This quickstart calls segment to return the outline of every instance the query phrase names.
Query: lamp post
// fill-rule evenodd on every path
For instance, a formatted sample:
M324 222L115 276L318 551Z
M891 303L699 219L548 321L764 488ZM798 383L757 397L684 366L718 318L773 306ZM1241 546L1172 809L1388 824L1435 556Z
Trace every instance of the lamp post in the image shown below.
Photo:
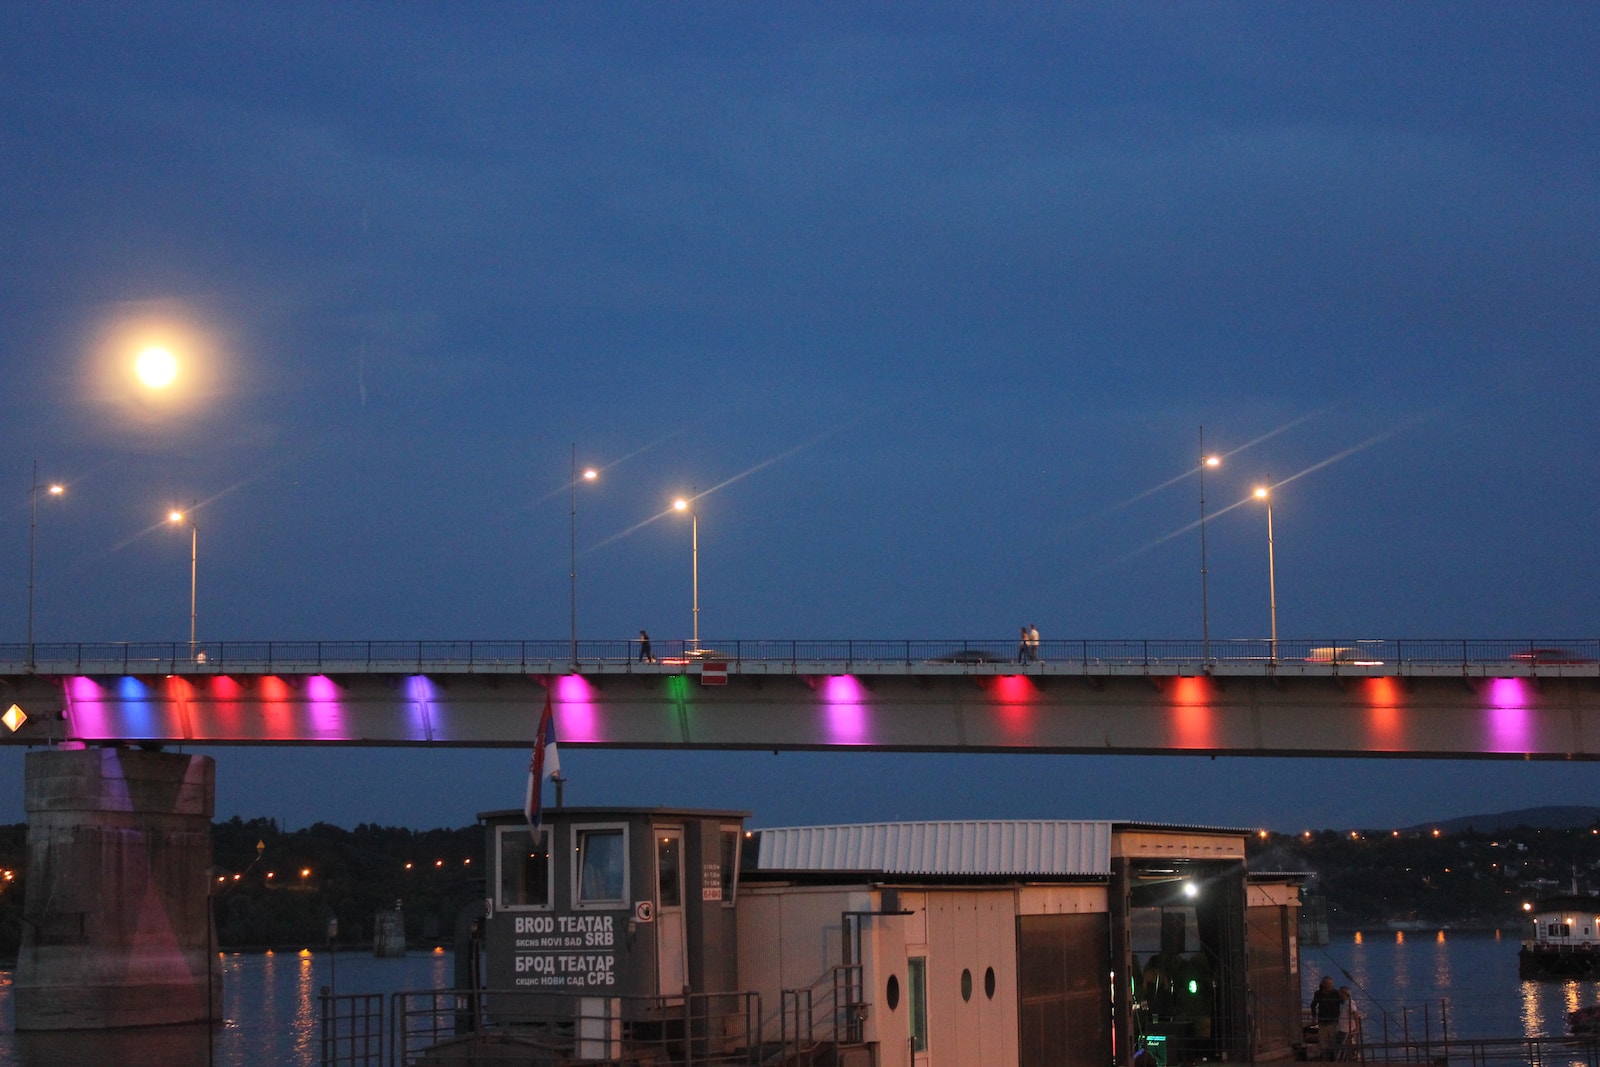
M34 631L34 588L36 545L37 511L37 501L40 490L44 488L50 496L58 496L64 493L64 486L58 483L52 483L44 487L38 481L38 462L34 459L30 492L30 523L27 613L27 668L31 671L35 664Z
M698 516L691 499L679 498L674 501L673 508L678 511L688 511L691 517L692 537L693 612L692 649L697 652L701 646L698 637L698 618L699 614L698 593Z
M1256 488L1253 493L1255 497L1265 502L1266 508L1269 557L1269 595L1271 626L1271 646L1270 659L1275 663L1277 659L1277 623L1275 589L1275 566L1271 495L1269 478L1268 485Z
M570 506L570 569L569 573L570 589L571 657L575 667L578 661L576 604L577 596L576 573L576 492L579 476L576 461L576 446L573 442L571 456L571 474L569 482ZM598 471L592 468L587 468L581 473L584 481L594 481L598 476Z
M1204 483L1205 470L1209 467L1214 468L1220 465L1220 457L1206 454L1204 444L1203 425L1199 433L1200 450L1199 471L1200 545L1200 572L1202 587L1202 614L1203 660L1209 664L1211 660L1209 636L1208 582L1206 532L1206 515Z
M197 524L193 521L191 507L191 514L176 510L170 511L168 517L169 523L180 524L187 522L191 527L191 578L189 656L191 661L195 659L196 645L197 562Z

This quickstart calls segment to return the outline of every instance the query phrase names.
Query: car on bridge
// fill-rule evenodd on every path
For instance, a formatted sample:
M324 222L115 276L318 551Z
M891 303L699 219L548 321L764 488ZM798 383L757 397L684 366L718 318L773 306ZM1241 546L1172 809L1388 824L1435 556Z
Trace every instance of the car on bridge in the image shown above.
M1509 659L1515 663L1533 665L1569 665L1594 663L1593 659L1583 657L1568 649L1555 647L1542 647L1521 650L1511 653Z
M925 662L932 664L995 664L1016 662L1016 657L999 652L983 649L959 649L928 658Z
M1342 665L1367 666L1379 666L1384 662L1375 652L1358 646L1328 646L1311 648L1304 661L1310 663L1324 663Z

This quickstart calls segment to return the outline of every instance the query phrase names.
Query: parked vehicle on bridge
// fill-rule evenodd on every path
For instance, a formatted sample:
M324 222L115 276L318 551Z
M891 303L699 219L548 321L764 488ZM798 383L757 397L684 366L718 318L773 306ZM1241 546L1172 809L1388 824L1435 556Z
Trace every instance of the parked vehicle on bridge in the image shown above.
M926 663L971 664L1014 663L1016 657L999 652L983 649L962 649L927 658Z

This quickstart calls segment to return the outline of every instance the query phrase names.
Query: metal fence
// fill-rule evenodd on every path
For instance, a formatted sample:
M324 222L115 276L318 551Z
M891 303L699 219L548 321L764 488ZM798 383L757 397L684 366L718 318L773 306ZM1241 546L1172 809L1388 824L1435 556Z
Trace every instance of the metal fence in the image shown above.
M1331 1050L1319 1047L1316 1022L1308 1011L1301 1016L1306 1040L1299 1058L1317 1060L1331 1054L1336 1061L1380 1065L1482 1067L1521 1064L1531 1067L1600 1067L1600 1034L1488 1038L1451 1037L1452 1003L1443 999L1355 1017L1351 1032L1341 1034Z
M383 994L332 995L325 986L319 998L319 1063L324 1067L382 1067L384 1058Z
M1376 668L1505 667L1521 671L1578 672L1600 670L1600 639L1382 639L1316 638L1287 640L1063 639L1041 641L1035 654L1022 649L1017 639L728 639L695 643L677 639L653 641L651 661L643 661L638 640L553 640L281 641L165 642L44 643L0 645L0 673L52 675L402 673L564 673L575 669L672 671L711 660L795 670L808 664L976 666L1027 663L1132 668L1303 665Z
M867 1009L860 965L835 967L810 989L784 991L780 1018L762 1019L762 998L755 991L671 996L616 996L495 989L414 991L382 994L332 994L325 986L320 995L320 1067L439 1067L494 1062L547 1063L622 1063L668 1067L741 1067L777 1061L797 1066L833 1062L833 1050L863 1042Z
M673 997L594 995L486 989L474 991L442 990L394 993L389 999L386 1058L359 1061L359 1067L447 1067L485 1062L576 1062L678 1065L685 1067L743 1067L761 1062L760 995L752 992L688 994ZM357 1061L324 1061L325 1067L357 1067Z
M1477 1067L1519 1064L1529 1067L1600 1067L1600 1037L1535 1037L1494 1039L1446 1039L1353 1044L1344 1049L1340 1058L1346 1062L1382 1065L1449 1065L1453 1067Z

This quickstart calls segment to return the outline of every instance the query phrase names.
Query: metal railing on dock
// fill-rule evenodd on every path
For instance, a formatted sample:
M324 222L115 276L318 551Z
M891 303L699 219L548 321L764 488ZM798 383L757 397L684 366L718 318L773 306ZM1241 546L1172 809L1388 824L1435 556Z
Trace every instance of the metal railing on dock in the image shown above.
M526 990L488 989L471 991L437 990L392 993L388 998L369 994L321 994L321 1067L449 1067L508 1058L539 1062L668 1063L685 1067L749 1067L760 1062L760 995L752 992L709 993L666 997L587 995L575 993L533 993Z
M1600 1067L1600 1037L1562 1037L1450 1039L1385 1043L1353 1043L1342 1050L1342 1059L1347 1062L1380 1065L1448 1065L1452 1067L1478 1067L1482 1065L1524 1064L1528 1067Z

